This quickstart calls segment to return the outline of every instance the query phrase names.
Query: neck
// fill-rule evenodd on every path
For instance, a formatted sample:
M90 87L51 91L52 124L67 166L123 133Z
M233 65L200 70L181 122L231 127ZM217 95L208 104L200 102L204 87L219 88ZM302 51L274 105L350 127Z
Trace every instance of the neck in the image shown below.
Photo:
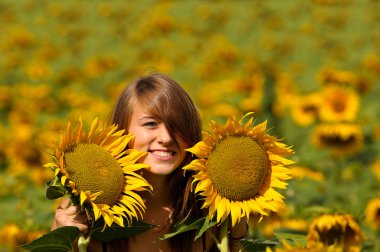
M146 204L147 208L169 207L171 203L170 195L170 191L168 187L169 181L169 176L167 175L161 175L153 174L148 171L144 171L142 175L152 186L153 188L153 192L151 193L144 193L143 196L146 200L145 204Z

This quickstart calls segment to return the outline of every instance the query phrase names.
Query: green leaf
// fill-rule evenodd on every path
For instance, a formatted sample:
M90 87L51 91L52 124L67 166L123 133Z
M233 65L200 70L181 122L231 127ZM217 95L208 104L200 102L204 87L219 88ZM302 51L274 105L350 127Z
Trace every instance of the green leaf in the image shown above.
M306 246L307 242L306 236L304 233L296 232L298 231L291 232L293 231L288 230L288 232L275 232L274 235L280 240L285 240L293 244L293 245L298 244L303 246L304 247Z
M217 223L217 222L214 217L214 220L210 220L208 214L205 218L204 222L200 229L195 238L195 240L201 237L205 231L206 231L210 228L216 225Z
M247 240L246 239L242 239L240 242L244 250L249 251L260 252L265 251L267 247L273 248L274 247L279 245L281 244L277 241L273 240L255 240L251 239Z
M186 231L201 229L201 227L203 227L206 220L206 217L204 217L199 219L189 224L188 222L180 223L182 224L178 225L175 231L171 233L166 234L162 237L159 239L163 239L162 240L170 238L181 233L188 232Z
M48 186L46 193L46 197L51 200L57 199L63 197L65 194L65 190L62 184L60 183L58 178L56 177L55 176L54 180L49 183Z
M66 226L57 229L48 233L37 239L28 244L21 246L25 249L34 252L48 252L53 251L57 252L70 251L74 251L73 245L74 241L78 238L80 232L79 228L72 226Z
M126 238L139 234L148 230L154 227L153 225L149 224L139 221L134 221L130 227L122 227L116 224L112 225L104 230L105 231L101 231L102 229L103 228L98 228L93 230L91 237L103 242L106 242L121 238Z
M65 195L65 191L62 187L58 186L49 186L47 189L46 193L46 197L51 200L57 199L63 197Z

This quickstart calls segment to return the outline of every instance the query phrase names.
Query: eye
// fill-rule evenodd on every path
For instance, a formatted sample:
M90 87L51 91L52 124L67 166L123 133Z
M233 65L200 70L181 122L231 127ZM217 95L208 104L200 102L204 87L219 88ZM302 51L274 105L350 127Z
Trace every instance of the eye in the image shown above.
M143 126L150 127L150 128L158 126L158 123L155 121L147 121L149 122L145 122L143 125Z

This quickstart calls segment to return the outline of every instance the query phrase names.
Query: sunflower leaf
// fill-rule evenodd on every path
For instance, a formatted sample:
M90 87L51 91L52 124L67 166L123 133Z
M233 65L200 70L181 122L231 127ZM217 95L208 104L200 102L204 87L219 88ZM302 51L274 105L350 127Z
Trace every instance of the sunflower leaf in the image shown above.
M305 234L298 231L292 230L285 230L284 228L284 232L275 232L274 235L280 240L285 240L293 244L299 244L303 246L306 246L307 243L306 236Z
M183 233L192 230L198 230L202 228L200 227L203 227L206 221L206 218L205 217L198 219L192 223L188 223L188 221L180 223L181 224L177 226L174 232L166 234L160 238L162 240L170 238L181 233Z
M63 197L65 195L65 191L62 187L56 186L49 186L46 192L46 197L51 200L57 199Z
M101 228L97 228L93 229L93 232L91 236L96 239L103 242L108 242L116 239L123 238L128 238L146 231L154 227L153 225L149 224L139 221L134 221L131 226L127 227L123 227L115 224L111 225L111 227L107 227L104 231L100 231L103 229Z
M52 231L33 241L28 244L23 245L22 247L27 250L34 252L45 252L54 251L58 252L69 251L75 251L73 246L74 242L78 237L80 232L79 228L72 226L65 226Z
M206 231L210 228L214 226L218 223L215 217L214 220L210 220L208 214L205 218L203 225L202 225L197 234L195 238L195 240L201 237L205 231Z
M61 183L59 181L57 177L55 177L53 181L49 182L48 187L46 191L46 197L51 200L57 199L63 197L65 194L65 190Z
M262 240L254 239L256 240L251 239L247 240L246 239L242 239L240 242L242 246L242 247L245 251L264 252L265 252L267 247L273 248L274 247L280 244L280 242L273 240Z

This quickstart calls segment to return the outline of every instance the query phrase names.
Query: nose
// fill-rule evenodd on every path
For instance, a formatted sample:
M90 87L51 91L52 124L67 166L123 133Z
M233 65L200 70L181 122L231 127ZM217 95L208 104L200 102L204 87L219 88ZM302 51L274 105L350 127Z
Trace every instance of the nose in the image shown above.
M165 125L160 125L160 129L158 134L157 135L157 141L162 144L167 144L172 142L172 137L170 133L167 129Z

